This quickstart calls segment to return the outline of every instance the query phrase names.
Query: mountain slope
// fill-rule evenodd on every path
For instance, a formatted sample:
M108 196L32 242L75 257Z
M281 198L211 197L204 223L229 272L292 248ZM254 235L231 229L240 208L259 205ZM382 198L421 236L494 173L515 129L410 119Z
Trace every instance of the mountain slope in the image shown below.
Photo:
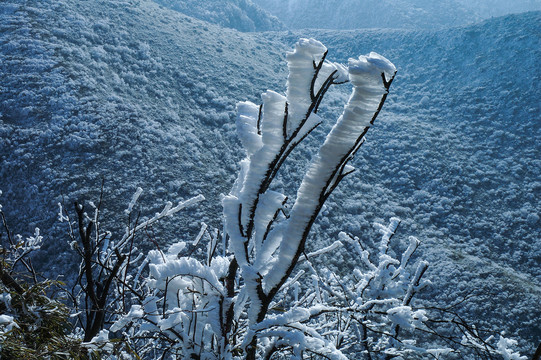
M438 294L446 303L473 289L480 294L478 301L469 303L467 311L480 321L490 313L490 322L498 318L500 329L509 326L508 309L512 309L519 325L511 325L510 329L533 342L541 333L539 322L541 311L530 304L538 302L541 277L541 221L541 118L541 93L538 60L541 56L541 12L534 12L495 19L473 26L435 32L359 31L340 32L328 31L302 32L306 36L313 36L326 43L338 59L344 61L349 54L375 50L393 60L399 71L395 80L384 117L376 126L357 161L361 174L350 182L329 212L342 213L341 204L346 204L345 212L353 215L330 220L329 224L340 224L360 234L368 234L372 220L382 220L396 214L406 220L404 232L420 236L424 243L425 256L430 260ZM526 281L517 280L516 275L525 277ZM336 114L340 109L328 109ZM502 267L513 271L502 271Z
M269 14L254 4L249 0L208 0L204 1L192 0L153 0L158 4L192 17L225 27L232 28L245 32L256 31L283 30L284 26L277 18Z
M400 69L385 108L354 164L361 170L350 177L331 200L314 230L314 244L331 243L340 229L362 237L368 244L377 237L370 224L397 215L404 220L399 239L411 234L423 240L422 255L430 258L434 298L451 301L475 288L480 294L463 310L490 326L497 326L521 337L523 348L541 333L537 319L541 317L537 304L541 276L540 195L540 69L539 12L503 17L472 26L441 31L326 31L244 34L194 19L147 1L113 1L35 0L25 2L5 1L0 4L0 125L1 140L0 201L15 232L29 234L37 224L47 235L50 270L64 272L69 260L64 227L54 223L58 201L96 200L104 177L105 224L119 231L125 221L123 211L138 186L144 187L143 216L158 210L161 203L202 193L209 199L197 210L191 210L162 229L155 229L156 240L162 243L173 237L197 235L200 220L219 227L220 193L228 193L242 155L238 150L234 126L234 107L237 100L256 100L265 89L283 91L286 77L284 54L300 36L314 36L328 45L330 60L346 61L348 56L376 51L391 59ZM311 155L310 149L321 139L322 130L315 133L313 143L294 154L297 162L283 169L282 186L289 190ZM350 91L345 87L331 91L320 109L329 127ZM142 245L151 243L148 238L139 238ZM514 321L510 323L508 309L512 309Z
M148 190L145 205L160 206L167 200L177 200L203 192L209 198L206 213L214 220L220 212L218 194L228 191L239 155L232 149L237 145L233 127L234 109L237 100L249 97L255 101L255 95L277 82L275 70L285 76L284 69L272 66L261 68L260 64L267 60L280 61L285 50L282 45L199 21L163 8L151 2L114 1L98 2L58 1L32 1L25 4L3 2L0 6L2 12L0 117L2 142L0 146L3 162L0 172L4 208L18 224L29 224L17 231L27 231L36 225L48 230L54 219L58 201L64 198L67 206L74 200L97 199L101 181L105 179L105 207L120 215L138 185Z
M341 0L337 1L321 0L254 0L254 2L277 17L292 29L310 28L339 29L378 28L407 29L436 29L467 24L494 17L516 12L522 12L536 10L541 10L541 0L516 0L512 2L504 0L480 0L475 2L463 0L442 0L438 1L426 0Z

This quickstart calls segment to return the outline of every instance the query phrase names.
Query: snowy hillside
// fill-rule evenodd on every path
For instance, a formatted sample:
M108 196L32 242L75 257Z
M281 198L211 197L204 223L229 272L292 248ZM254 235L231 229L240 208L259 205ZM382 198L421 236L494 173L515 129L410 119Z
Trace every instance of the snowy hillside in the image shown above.
M534 306L541 295L541 229L541 117L541 89L538 84L541 74L538 64L541 53L540 25L541 12L499 18L474 26L431 33L421 32L351 32L315 31L307 34L316 37L345 58L350 53L364 53L373 49L392 59L399 70L387 110L389 114L372 135L371 141L360 154L361 175L349 184L353 192L345 191L332 212L341 208L353 216L347 221L352 232L367 233L374 216L384 219L392 214L408 220L413 233L424 232L426 252L430 253L433 275L444 282L441 287L452 286L457 292L440 289L438 293L449 301L473 289L482 294L480 302L467 309L481 317L490 314L491 319L499 318L502 324L509 324L507 310L510 306L519 325L510 326L512 330L524 337L539 336L541 311ZM374 213L361 211L365 208L378 209Z
M233 179L239 154L231 150L237 141L232 120L236 101L248 97L255 101L255 96L267 87L280 84L275 72L286 73L279 65L284 52L283 45L208 24L163 8L149 1L80 2L76 1L32 1L23 6L19 2L1 3L1 79L0 104L2 141L1 145L2 163L0 174L4 208L23 228L16 231L24 232L36 225L48 230L56 215L58 202L64 198L67 206L77 199L97 199L102 178L105 179L105 208L121 213L137 186L148 190L142 198L146 205L161 206L165 201L181 199L197 193L204 193L208 200L206 211L215 220L220 211L218 194L227 192ZM268 59L276 64L262 69L259 65Z
M178 11L189 16L215 24L245 32L254 31L282 30L284 26L277 18L271 15L257 6L249 0L209 0L205 1L191 0L153 0L157 3L167 8Z
M322 0L254 0L254 2L280 19L291 29L312 28L340 29L375 28L410 29L432 29L467 24L497 16L535 10L541 10L541 0L481 0L477 1L457 0L441 0L437 1L429 0L340 0L336 1Z
M487 326L495 325L522 339L522 347L531 346L540 335L541 228L541 133L540 104L541 12L509 16L466 27L439 31L325 31L248 34L206 23L145 0L78 1L74 0L34 0L23 3L11 0L0 3L0 152L2 159L0 174L1 203L15 232L29 234L38 225L47 236L49 263L64 270L66 258L57 255L68 251L61 226L53 227L59 201L96 200L104 177L104 207L114 214L107 223L116 227L124 221L122 212L138 185L145 189L142 204L155 207L143 214L151 214L166 200L178 200L200 193L208 199L200 209L154 233L160 243L173 237L196 236L200 220L219 227L220 193L228 193L243 154L238 149L233 118L237 100L259 101L258 95L266 89L285 90L286 73L284 54L299 37L314 36L327 45L332 61L346 61L348 56L376 51L391 59L399 70L385 109L354 163L359 170L333 196L314 232L320 243L330 244L342 229L368 240L375 234L370 224L397 215L404 220L400 236L414 234L423 241L422 252L429 259L434 298L452 301L474 290L477 297L463 310ZM322 108L322 116L333 117L341 108L348 86L330 93ZM299 162L285 169L282 184L286 190L295 179L295 169L306 164L311 150L305 147L295 155Z

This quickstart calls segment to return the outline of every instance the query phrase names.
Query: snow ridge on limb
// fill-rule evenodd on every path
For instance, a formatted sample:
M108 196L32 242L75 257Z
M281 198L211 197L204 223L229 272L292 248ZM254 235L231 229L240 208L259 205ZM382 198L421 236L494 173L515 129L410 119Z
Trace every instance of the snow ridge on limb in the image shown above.
M280 245L278 259L274 267L265 278L265 290L267 294L280 285L290 273L302 250L309 230L323 203L333 189L343 177L351 171L344 172L349 161L358 149L368 129L372 125L385 97L396 70L392 63L378 54L372 53L367 56L360 56L358 60L350 59L348 68L350 81L354 87L352 93L343 113L327 136L325 141L304 177L297 194L297 199L292 209L283 240Z
M255 104L251 102L239 102L237 105L237 113L238 113L236 122L237 132L240 140L248 155L252 155L263 146L261 135L260 125L261 107L259 107Z
M292 129L296 128L307 114L306 113L312 101L313 93L307 90L311 88L312 84L317 68L314 64L323 62L327 53L327 48L319 41L312 39L301 39L296 43L294 51L287 53L286 57L288 64L289 75L287 82L287 89L286 93L288 102L290 106L289 111L288 134L291 134Z
M238 307L233 298L234 279L240 276L244 281L244 287L241 292L244 306L248 306L248 321L250 327L264 320L271 301L291 274L303 250L308 233L324 202L345 176L355 169L348 164L361 145L368 128L372 125L384 102L396 70L390 61L375 53L349 60L348 67L327 60L327 48L315 39L301 39L286 56L289 70L286 97L270 90L262 94L262 106L244 101L238 104L237 130L248 157L242 163L238 178L229 195L223 198L225 228L229 236L229 249L234 255L226 280L228 291L229 310L225 309L224 317ZM352 82L353 92L341 116L332 129L304 177L297 194L297 199L289 216L283 211L287 196L269 190L270 185L283 163L298 144L306 138L322 121L316 112L330 85ZM256 355L257 335L251 331L244 339L243 346L250 359Z

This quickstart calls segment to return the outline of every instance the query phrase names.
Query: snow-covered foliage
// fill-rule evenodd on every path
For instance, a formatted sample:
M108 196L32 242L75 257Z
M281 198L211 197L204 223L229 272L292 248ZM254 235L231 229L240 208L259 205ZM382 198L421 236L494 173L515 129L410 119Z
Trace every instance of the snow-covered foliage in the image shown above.
M37 282L36 274L29 256L33 252L40 249L42 244L43 238L40 234L40 229L36 227L33 236L29 236L25 239L19 234L13 234L10 229L4 212L0 203L0 224L3 228L5 232L4 236L0 232L0 238L2 241L0 244L0 248L2 255L2 262L0 268L0 272L2 275L15 272L17 271L19 267L24 269L32 276L34 281ZM3 294L3 299L9 299L10 298L9 294ZM0 196L2 196L2 192L0 189Z
M62 286L61 282L49 279L42 279L35 270L32 261L31 254L40 249L43 237L37 227L33 235L24 240L22 236L12 233L0 203L0 355L1 359L14 359L23 358L28 359L49 358L51 354L62 354L76 358L79 352L78 340L71 336L69 319L70 311L63 301L63 296L50 297L49 295Z

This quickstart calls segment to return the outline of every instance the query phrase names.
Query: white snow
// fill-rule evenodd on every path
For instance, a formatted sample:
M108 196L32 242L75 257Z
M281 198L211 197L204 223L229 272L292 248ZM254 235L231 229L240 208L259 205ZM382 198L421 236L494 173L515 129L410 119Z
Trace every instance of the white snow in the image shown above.
M350 60L350 81L354 87L353 92L344 109L344 114L337 121L310 166L299 188L296 201L291 211L286 230L283 232L284 238L280 246L278 258L265 280L265 290L268 291L278 284L284 276L284 272L291 264L299 245L303 238L305 229L311 218L315 213L319 203L319 199L326 190L327 183L333 176L333 170L337 168L342 158L355 147L356 142L365 128L370 125L373 114L386 90L383 85L381 74L394 69L391 63L379 55L371 54L366 57L361 57L357 60ZM305 82L304 86L311 86ZM382 66L378 71L378 65Z

